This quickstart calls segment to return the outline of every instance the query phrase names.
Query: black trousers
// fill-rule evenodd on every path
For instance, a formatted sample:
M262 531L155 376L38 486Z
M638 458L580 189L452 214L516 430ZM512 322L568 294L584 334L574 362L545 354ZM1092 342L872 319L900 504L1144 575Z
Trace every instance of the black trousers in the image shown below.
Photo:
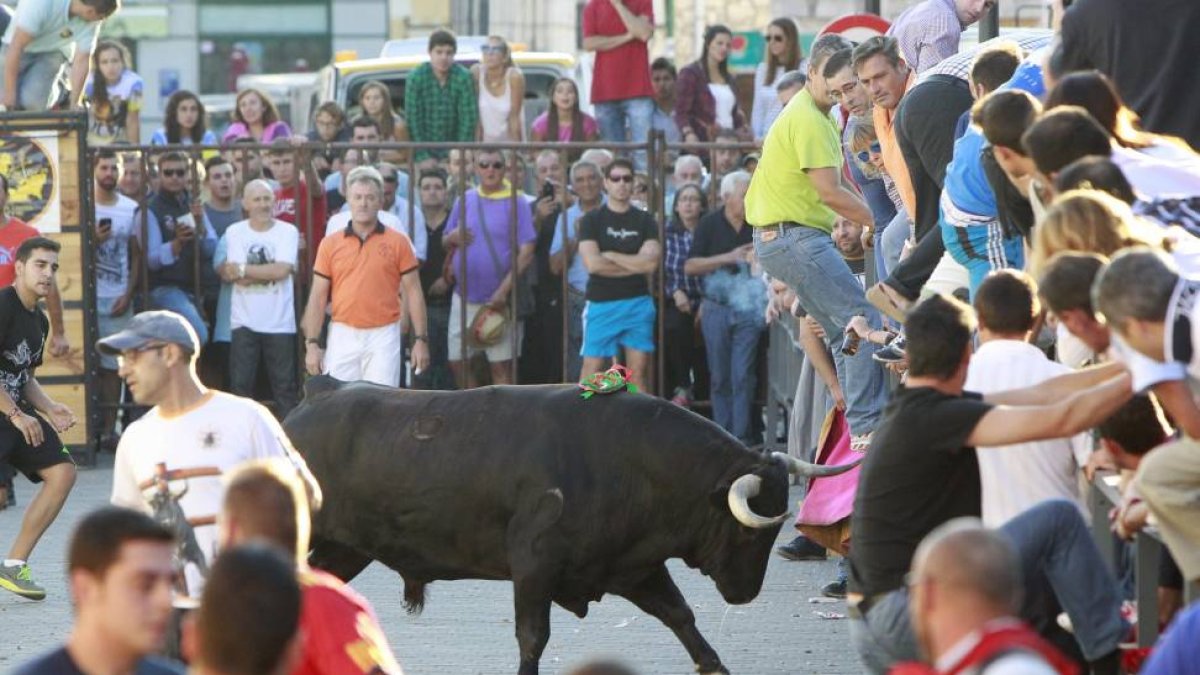
M708 395L708 369L703 339L695 323L695 314L683 314L671 303L665 307L663 318L664 324L664 368L665 376L662 390L664 397L670 397L678 386L690 389L694 400L706 400Z
M296 333L280 334L257 333L246 328L233 329L230 353L230 391L236 395L253 398L256 378L260 362L265 368L274 399L276 416L281 420L299 403L299 387Z

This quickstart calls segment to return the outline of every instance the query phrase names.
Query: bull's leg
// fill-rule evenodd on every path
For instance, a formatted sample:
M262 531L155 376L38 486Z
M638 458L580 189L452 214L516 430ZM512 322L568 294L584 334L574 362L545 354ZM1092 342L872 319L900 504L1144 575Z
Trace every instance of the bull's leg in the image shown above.
M350 547L332 540L313 536L309 557L309 565L332 574L342 580L348 582L352 579L370 564L371 558L362 554Z
M551 599L543 577L533 576L532 578L518 579L514 578L514 595L516 631L520 655L519 675L537 675L541 656L550 637L550 619Z
M674 632L696 665L697 671L701 673L728 673L717 654L696 628L694 614L663 564L650 576L633 588L617 593L633 603L643 611L659 620Z
M563 506L562 491L551 489L540 494L530 495L520 503L509 525L506 544L514 587L516 631L520 654L519 675L537 675L539 662L550 635L550 609L556 583L557 560L561 556L556 550L554 538L545 535L561 517Z

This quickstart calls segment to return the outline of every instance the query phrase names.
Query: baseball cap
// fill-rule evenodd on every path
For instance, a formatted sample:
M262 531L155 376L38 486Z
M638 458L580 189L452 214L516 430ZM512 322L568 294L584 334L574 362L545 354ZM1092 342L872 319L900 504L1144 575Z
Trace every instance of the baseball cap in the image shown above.
M163 310L142 312L134 316L125 329L98 341L97 349L104 354L117 355L124 351L137 349L153 342L178 344L196 355L200 350L199 341L194 330L184 317L177 313Z

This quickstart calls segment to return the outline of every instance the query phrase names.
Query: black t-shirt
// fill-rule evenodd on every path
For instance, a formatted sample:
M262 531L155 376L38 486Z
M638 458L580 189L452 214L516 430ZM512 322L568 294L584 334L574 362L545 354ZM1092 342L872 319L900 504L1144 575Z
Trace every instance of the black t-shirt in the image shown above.
M610 251L632 255L637 254L646 240L658 240L658 228L650 214L632 206L625 213L615 213L606 205L585 214L579 221L579 241L589 240L597 242L600 252ZM608 301L632 298L650 294L646 274L633 274L628 276L614 277L590 275L586 295L586 300L599 301Z
M22 388L33 378L35 369L42 364L44 346L49 329L49 321L38 306L31 310L25 308L15 288L11 286L0 290L0 384L12 399L19 402L23 400Z
M85 675L72 659L66 648L62 647L38 658L28 663L14 671L14 675ZM181 666L173 662L155 657L146 657L140 661L134 671L135 675L181 675L186 672Z
M974 393L954 397L929 388L900 388L886 408L863 464L852 514L849 589L868 596L889 592L902 587L917 546L930 531L952 518L981 515L981 487L976 450L964 444L982 417L994 407Z
M1112 78L1125 103L1140 115L1144 128L1153 132L1180 136L1195 148L1200 146L1200 89L1196 84L1196 68L1200 59L1200 3L1195 0L1078 0L1064 15L1061 34L1062 63L1064 72L1096 69Z
M429 297L429 290L435 281L442 277L447 253L442 242L442 238L448 219L448 215L438 224L427 223L428 236L427 241L426 259L419 269L419 276L427 305L450 305L450 293L435 298Z
M753 228L745 223L740 230L735 230L721 208L705 215L696 226L688 258L708 258L726 253L753 241ZM732 282L730 277L749 276L749 265L744 263L726 265L710 273L703 278L704 295L706 299L728 305Z

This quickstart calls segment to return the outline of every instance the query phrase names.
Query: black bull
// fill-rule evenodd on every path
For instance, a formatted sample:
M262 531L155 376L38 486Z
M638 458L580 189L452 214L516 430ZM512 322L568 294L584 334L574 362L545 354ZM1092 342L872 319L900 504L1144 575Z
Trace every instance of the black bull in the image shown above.
M840 470L752 452L711 422L662 400L625 392L582 400L576 387L567 385L494 387L458 392L401 391L364 383L342 384L325 376L308 381L304 402L287 417L284 427L324 490L325 503L314 519L311 563L349 581L375 559L403 576L406 608L413 613L423 606L425 585L435 580L470 579L512 580L521 675L534 675L548 638L551 601L581 617L606 593L621 595L671 628L701 672L728 672L695 625L693 613L668 573L666 559L679 558L713 579L724 600L734 604L750 603L761 589L771 548L788 509L788 472L828 475Z

